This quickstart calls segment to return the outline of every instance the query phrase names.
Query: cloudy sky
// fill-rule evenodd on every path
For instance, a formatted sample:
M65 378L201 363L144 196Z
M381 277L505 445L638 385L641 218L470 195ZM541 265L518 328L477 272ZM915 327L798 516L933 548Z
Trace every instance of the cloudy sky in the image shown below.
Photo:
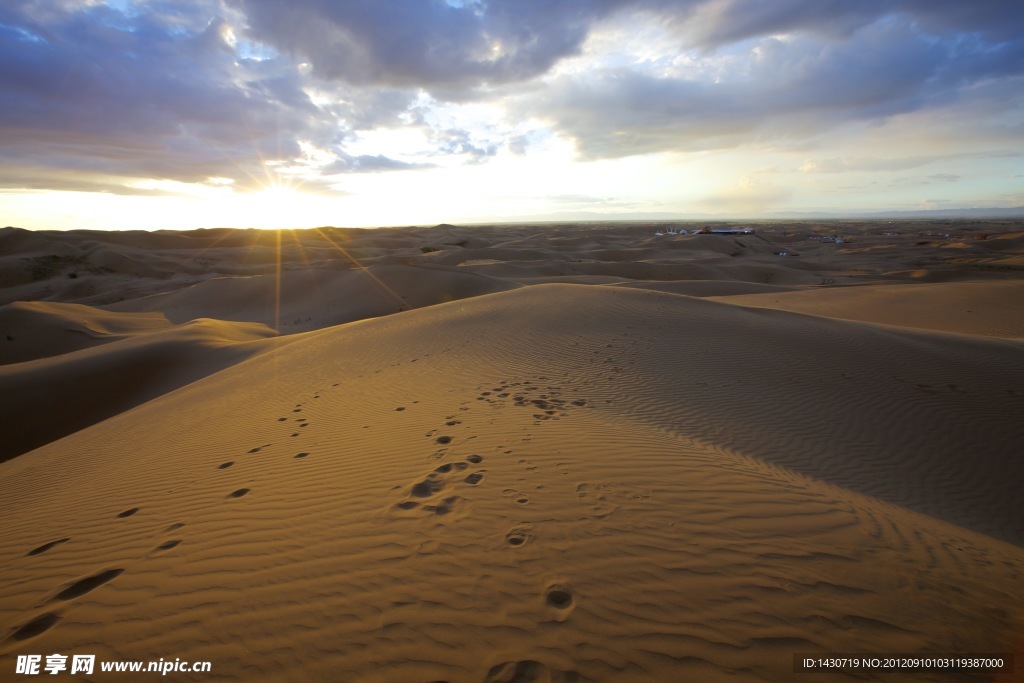
M370 226L604 215L621 218L662 214L751 217L798 211L854 212L1024 205L1024 2L1009 0L4 0L0 5L0 224L34 228L137 228Z

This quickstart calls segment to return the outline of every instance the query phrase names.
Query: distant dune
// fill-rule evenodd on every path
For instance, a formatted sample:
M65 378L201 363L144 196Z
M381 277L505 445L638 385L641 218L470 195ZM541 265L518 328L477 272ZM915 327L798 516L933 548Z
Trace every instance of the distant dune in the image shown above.
M771 223L751 235L660 236L644 224L489 226L349 230L120 233L0 231L0 405L6 436L1 450L0 651L4 667L26 653L91 653L101 659L211 661L213 674L174 674L168 680L393 682L1015 680L1010 672L793 673L794 653L1013 653L1024 662L1024 503L1024 275L1024 228L1011 222Z

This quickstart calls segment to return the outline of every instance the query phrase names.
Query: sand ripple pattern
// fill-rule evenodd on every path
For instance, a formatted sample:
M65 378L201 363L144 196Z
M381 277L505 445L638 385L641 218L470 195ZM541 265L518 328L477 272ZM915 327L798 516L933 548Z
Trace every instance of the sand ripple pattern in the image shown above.
M1020 435L1017 392L1024 396L1020 344L905 332L620 288L544 284L321 332L233 367L0 467L0 495L11 515L0 534L0 653L88 651L110 659L150 653L212 660L225 681L321 680L493 682L497 681L790 680L793 651L1010 651L1020 630L1022 550L1017 539L1019 503L1008 497L1020 465L1006 456Z

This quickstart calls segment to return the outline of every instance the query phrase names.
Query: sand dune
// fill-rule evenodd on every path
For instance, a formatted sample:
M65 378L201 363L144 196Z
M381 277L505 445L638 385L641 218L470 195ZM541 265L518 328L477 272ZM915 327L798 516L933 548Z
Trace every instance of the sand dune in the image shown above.
M117 414L246 358L274 347L273 330L255 323L238 323L201 319L186 324L132 336L57 356L0 366L0 411L5 417L4 439L0 445L0 461L8 459Z
M744 281L707 279L709 280L675 281L623 281L612 283L616 286L651 290L696 297L725 297L729 296L785 292L797 290L802 292L801 288L784 285L771 285Z
M157 313L129 314L108 312L84 305L52 302L16 302L0 307L0 328L11 331L8 343L0 346L0 365L38 359L84 349L137 335L170 328L171 324L164 316Z
M719 297L721 301L742 305L785 310L823 316L976 335L1015 338L1024 338L1024 320L1020 314L1024 300L1024 280L1011 280L998 282L951 282L938 284L886 285L820 289L812 291L750 294Z
M9 273L7 296L30 291L50 294L0 308L0 333L12 336L0 375L9 460L0 464L0 582L0 662L25 653L94 653L101 660L210 660L213 674L171 674L171 680L420 682L574 681L1013 680L1014 674L946 671L794 674L793 655L800 652L1024 652L1024 510L1018 493L1024 470L1024 348L1019 271L984 265L1020 255L1019 228L997 224L963 226L955 238L933 239L928 225L764 226L757 236L654 239L648 226L532 226L261 233L204 230L178 234L0 234L0 268L52 267L45 279ZM154 271L89 271L91 260L20 261L57 243L68 254L128 253ZM819 240L839 228L851 239L842 245Z
M393 265L354 270L329 270L285 271L279 274L212 279L172 292L145 297L107 306L110 311L157 311L178 324L199 317L258 322L287 333L306 331L508 289L519 286L482 275L424 266L401 266Z

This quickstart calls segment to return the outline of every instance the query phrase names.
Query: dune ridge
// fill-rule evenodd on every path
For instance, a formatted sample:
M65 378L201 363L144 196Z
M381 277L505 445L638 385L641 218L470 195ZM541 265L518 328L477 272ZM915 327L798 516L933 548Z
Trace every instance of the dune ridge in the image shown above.
M974 335L1024 339L1024 325L1019 314L1020 304L1024 299L1024 281L1012 280L996 282L971 282L927 283L900 286L884 285L868 285L809 292L741 293L717 299L733 304L791 311L823 316Z
M17 337L12 335L7 344L0 346L0 365L56 356L144 333L166 329L171 323L160 313L134 314L118 314L79 304L34 301L11 303L0 307L0 328L17 331Z
M237 323L197 318L188 323L139 334L51 357L0 366L0 409L8 424L0 450L0 461L14 457L180 387L246 358L289 342L285 339L274 340L274 331L258 323Z

